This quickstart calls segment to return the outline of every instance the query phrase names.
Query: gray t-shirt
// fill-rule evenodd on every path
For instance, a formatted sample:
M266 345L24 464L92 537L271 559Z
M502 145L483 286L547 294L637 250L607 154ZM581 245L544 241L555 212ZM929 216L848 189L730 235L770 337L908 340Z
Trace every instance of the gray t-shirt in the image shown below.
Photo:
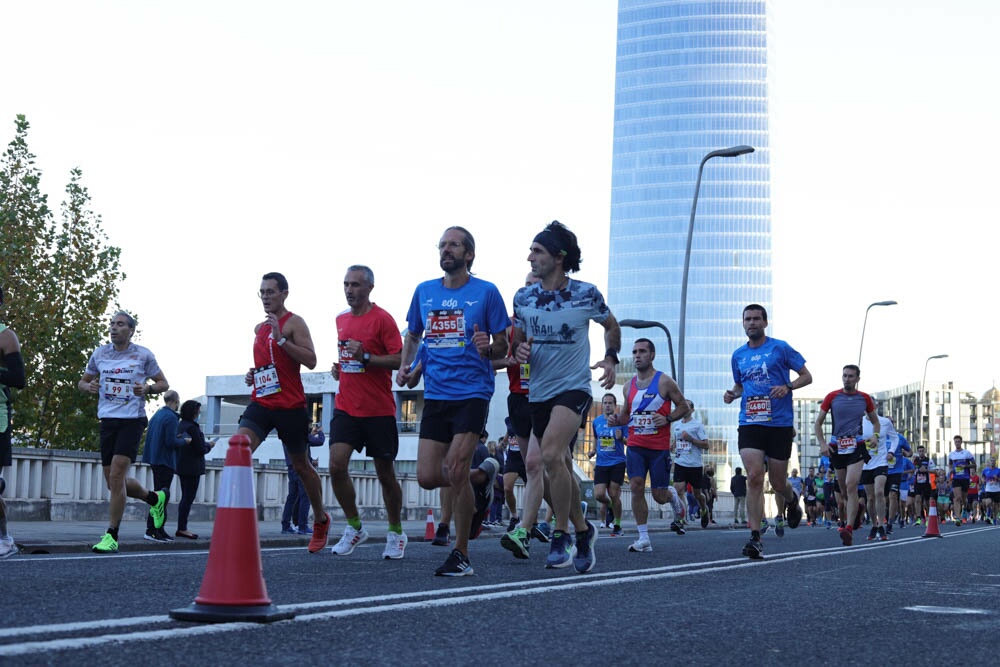
M707 434L704 426L701 421L696 418L691 418L690 421L681 421L675 422L671 426L675 439L676 450L674 460L677 465L699 468L703 466L703 450L692 443L690 439L707 440Z
M519 289L514 298L514 311L517 325L524 330L525 339L534 339L529 362L529 403L543 402L566 392L577 390L590 394L591 374L590 368L589 321L603 323L611 314L600 291L592 284L570 279L563 289L556 291L544 291L539 283Z
M144 383L147 379L158 375L161 371L152 352L146 348L130 343L127 349L119 352L110 343L96 349L91 356L86 369L86 374L96 376L100 382L98 406L98 417L102 419L107 418L132 419L145 416L145 399L133 393L133 385Z

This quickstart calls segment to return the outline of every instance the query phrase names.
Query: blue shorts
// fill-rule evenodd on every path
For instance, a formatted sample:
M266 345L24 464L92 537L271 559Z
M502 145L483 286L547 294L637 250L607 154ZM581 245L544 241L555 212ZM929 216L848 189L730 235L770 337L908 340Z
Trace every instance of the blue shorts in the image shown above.
M626 454L626 466L629 478L645 479L648 475L651 489L661 489L670 487L669 475L671 464L670 450L657 450L634 446L628 446Z

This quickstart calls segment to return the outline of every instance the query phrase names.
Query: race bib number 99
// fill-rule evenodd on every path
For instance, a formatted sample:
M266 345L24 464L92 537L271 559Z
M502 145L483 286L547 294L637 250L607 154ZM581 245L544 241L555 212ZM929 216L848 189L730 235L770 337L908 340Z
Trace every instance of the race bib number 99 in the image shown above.
M465 332L464 311L460 308L450 310L433 310L428 313L425 329L425 342L428 348L461 348L465 346Z
M132 397L132 384L130 380L121 378L107 377L103 379L103 395L106 400L115 403L126 403L130 401Z

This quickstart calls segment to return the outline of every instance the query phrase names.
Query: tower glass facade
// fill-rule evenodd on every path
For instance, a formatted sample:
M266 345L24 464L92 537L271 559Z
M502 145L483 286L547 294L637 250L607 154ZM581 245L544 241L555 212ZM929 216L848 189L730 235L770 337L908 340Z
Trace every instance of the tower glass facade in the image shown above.
M735 158L716 157L705 164L695 223L688 281L684 394L694 402L712 442L711 457L723 473L729 455L736 455L737 404L724 405L721 394L733 384L729 357L746 340L741 327L742 307L753 302L771 306L770 181L768 139L767 26L766 1L620 0L618 17L608 301L619 320L632 318L662 322L670 330L676 347L679 335L680 297L689 219L699 163L709 151L741 144L753 146L756 152ZM652 339L657 347L656 368L669 372L666 336L658 329L623 329L623 356L630 356L632 342L640 336Z

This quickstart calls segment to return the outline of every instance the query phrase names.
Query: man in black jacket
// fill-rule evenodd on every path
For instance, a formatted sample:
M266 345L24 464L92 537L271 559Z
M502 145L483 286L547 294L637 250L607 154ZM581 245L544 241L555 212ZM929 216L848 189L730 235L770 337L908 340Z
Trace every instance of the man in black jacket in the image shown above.
M747 485L747 477L742 474L742 468L737 467L730 483L730 491L734 498L734 525L746 524L746 507Z

